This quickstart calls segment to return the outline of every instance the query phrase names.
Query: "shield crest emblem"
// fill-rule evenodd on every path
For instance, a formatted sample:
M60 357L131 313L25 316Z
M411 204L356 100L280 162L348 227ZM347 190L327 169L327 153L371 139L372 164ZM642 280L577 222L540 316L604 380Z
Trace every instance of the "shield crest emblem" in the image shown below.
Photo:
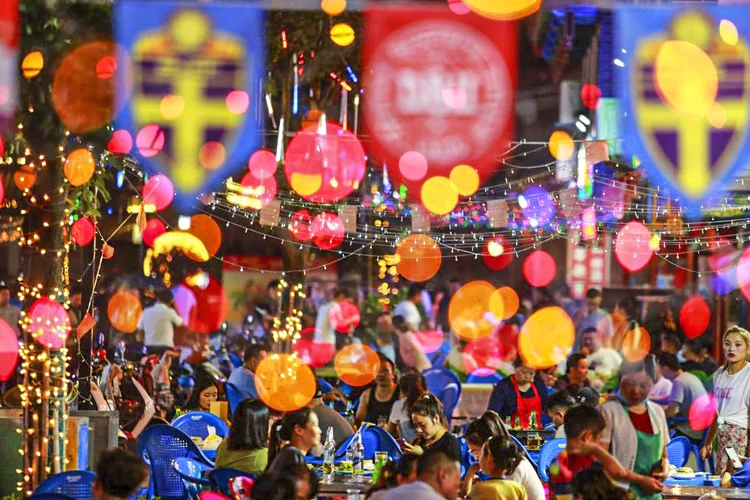
M263 14L257 7L238 4L189 5L179 2L147 2L128 0L117 3L117 39L129 56L128 67L118 83L118 98L127 102L117 124L135 137L136 155L151 170L168 175L175 187L175 205L184 213L193 211L197 195L221 183L234 170L241 166L259 145L262 126L260 109L261 77L264 65Z
M750 55L746 41L741 37L730 44L719 31L720 22L731 19L743 34L750 25L745 19L750 11L744 8L723 8L699 10L670 8L629 8L618 11L618 30L622 53L616 56L625 60L620 86L625 112L623 117L625 148L640 158L651 182L666 187L690 209L696 209L717 189L724 185L744 163L750 103L747 98L750 84ZM699 78L678 78L689 73L699 73Z

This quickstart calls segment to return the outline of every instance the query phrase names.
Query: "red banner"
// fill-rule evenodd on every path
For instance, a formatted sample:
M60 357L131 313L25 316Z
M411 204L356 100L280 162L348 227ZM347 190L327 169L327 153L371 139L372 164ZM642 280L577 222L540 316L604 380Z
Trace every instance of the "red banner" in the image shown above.
M365 12L364 66L368 72L363 101L366 125L374 157L386 163L394 184L403 183L415 194L423 182L436 175L448 177L452 169L459 164L468 164L478 171L481 180L486 180L499 164L499 159L512 138L517 65L517 23L488 20L473 14L458 16L444 6L400 5L396 6L375 6Z
M2 0L0 4L0 132L8 130L8 126L14 115L16 109L17 99L18 52L19 38L19 7L18 0ZM0 154L2 154L2 139L0 139Z

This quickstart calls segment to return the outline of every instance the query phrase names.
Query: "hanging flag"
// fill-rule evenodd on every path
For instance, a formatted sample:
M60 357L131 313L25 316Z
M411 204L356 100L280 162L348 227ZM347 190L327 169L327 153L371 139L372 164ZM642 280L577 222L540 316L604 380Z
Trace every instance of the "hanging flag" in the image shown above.
M425 208L418 204L411 204L412 232L415 233L429 232L430 228L430 214Z
M689 209L695 211L706 197L716 190L727 186L738 170L746 165L750 144L747 139L750 116L750 52L746 36L750 29L750 8L740 6L732 7L685 6L671 5L657 8L630 7L616 10L615 26L618 30L618 53L614 62L620 71L624 149L640 158L650 183L665 187Z
M486 202L487 210L487 215L490 227L495 228L502 228L508 226L508 206L506 200L489 200Z
M8 131L15 114L18 101L18 95L17 78L19 73L18 60L19 34L19 7L18 0L4 0L0 5L0 133ZM0 156L2 156L2 141L0 137Z
M424 182L435 176L449 177L453 167L464 164L473 167L483 181L500 165L500 158L507 149L514 130L513 124L517 60L517 23L490 20L476 16L457 16L443 6L427 6L423 4L387 5L378 4L365 11L365 33L363 67L368 67L365 98L363 102L365 123L371 138L369 144L376 159L387 164L395 185L405 184L411 193L419 193Z
M115 28L117 41L126 51L130 60L128 71L119 72L118 98L125 106L118 125L130 131L136 139L136 155L149 169L165 174L173 183L176 191L175 204L182 213L193 211L196 199L202 192L216 187L249 158L250 154L260 146L262 123L253 111L264 97L260 92L265 55L263 13L258 6L235 3L207 4L186 3L174 0L154 2L138 0L123 0L115 3Z
M281 201L277 200L273 200L266 206L260 209L259 223L264 226L276 227L279 225Z
M338 214L344 225L344 228L347 233L352 233L357 231L357 213L358 205L343 205L339 207Z

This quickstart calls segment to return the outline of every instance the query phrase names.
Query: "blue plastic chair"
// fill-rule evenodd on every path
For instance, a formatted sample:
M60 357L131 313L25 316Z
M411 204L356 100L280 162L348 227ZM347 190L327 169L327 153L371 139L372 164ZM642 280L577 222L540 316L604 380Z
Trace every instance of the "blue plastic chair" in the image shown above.
M238 405L245 399L240 392L237 387L232 384L228 382L225 382L224 387L227 398L229 404L230 412L233 413Z
M213 463L206 458L194 442L185 433L174 427L167 425L156 425L147 428L137 439L137 454L142 457L149 467L150 471L150 496L158 496L165 500L174 500L185 499L186 493L182 479L172 465L177 458L184 457L191 458L213 468Z
M55 493L41 493L37 494L33 494L28 500L76 500L75 498L61 494Z
M364 460L372 460L376 451L387 452L391 459L399 459L403 454L398 444L391 434L382 428L375 425L368 425L361 430L363 438L364 454Z
M56 474L45 479L34 491L34 495L47 494L55 493L71 497L77 500L85 500L94 499L91 491L96 475L96 474L90 471L68 471L62 473Z
M323 393L323 394L327 394L329 393L333 390L333 386L330 383L323 379L317 376L316 380L319 386Z
M442 367L444 364L450 351L450 345L448 342L444 342L439 349L428 355L428 359L429 359L433 367Z
M232 494L230 486L232 479L240 476L255 479L256 476L234 468L218 468L209 473L209 479L213 490L217 490L221 493L231 498Z
M545 482L549 482L549 468L552 463L560 454L565 448L567 443L566 439L558 438L553 438L543 445L540 451L539 463L537 468L540 478Z
M231 363L233 367L237 368L243 365L243 360L237 354L233 352L229 352L228 355Z
M688 461L691 450L691 444L689 439L684 436L677 436L679 437L672 438L666 447L667 456L670 464L678 468L683 467Z
M428 390L438 398L443 404L446 417L450 426L453 412L460 399L462 387L461 382L457 375L447 369L441 368L433 368L423 372L427 385Z
M188 500L198 500L199 493L206 487L210 486L210 482L208 478L204 477L206 473L212 470L210 466L192 459L185 457L179 457L174 460L173 467L182 480Z
M202 411L187 412L174 420L170 425L182 431L190 437L199 437L204 440L208 435L208 426L214 427L218 436L222 438L228 437L229 429L226 423L219 417L211 413Z
M486 375L481 375L473 373L468 375L466 381L467 383L488 384L495 384L499 382L505 378L498 372L490 372Z

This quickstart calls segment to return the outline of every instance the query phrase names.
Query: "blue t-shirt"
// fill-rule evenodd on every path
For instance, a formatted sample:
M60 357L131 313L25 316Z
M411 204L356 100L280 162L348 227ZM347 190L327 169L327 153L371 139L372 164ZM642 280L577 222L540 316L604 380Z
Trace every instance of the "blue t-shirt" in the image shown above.
M241 366L234 369L231 373L228 382L235 386L241 394L243 399L257 399L258 397L257 391L255 385L254 374L242 366Z

